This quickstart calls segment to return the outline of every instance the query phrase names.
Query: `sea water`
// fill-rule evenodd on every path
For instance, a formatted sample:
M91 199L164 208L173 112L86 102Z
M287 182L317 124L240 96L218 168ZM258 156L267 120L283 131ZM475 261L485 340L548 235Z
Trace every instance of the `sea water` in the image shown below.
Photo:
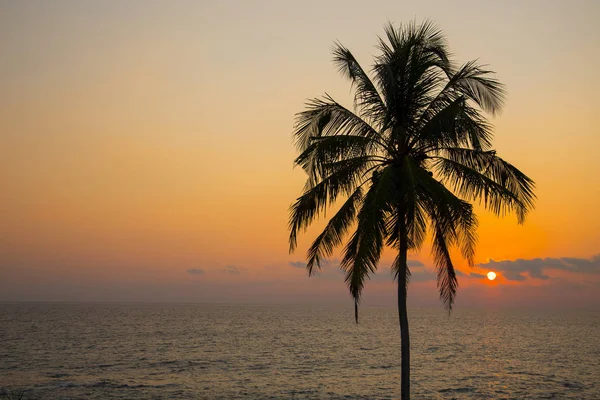
M359 325L354 324L353 307L214 305L200 304L98 304L19 303L0 305L0 387L24 391L24 399L389 399L399 398L400 354L398 319L395 308L361 308ZM410 309L411 358L411 390L413 399L600 399L600 312L518 312L456 309L449 317L442 309Z

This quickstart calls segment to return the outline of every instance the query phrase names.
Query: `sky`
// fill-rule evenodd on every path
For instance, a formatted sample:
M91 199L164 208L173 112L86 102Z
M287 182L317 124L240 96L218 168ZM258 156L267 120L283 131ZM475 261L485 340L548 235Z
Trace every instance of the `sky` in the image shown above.
M536 181L537 206L524 225L518 225L514 216L499 219L477 207L480 222L476 264L472 269L455 256L460 284L456 307L579 309L600 308L600 184L599 79L600 3L596 1L367 1L109 1L0 1L0 301L85 301L279 303L352 304L334 255L318 276L309 278L304 270L305 250L324 224L322 219L302 236L297 252L288 254L288 208L301 192L306 175L293 167L292 121L308 99L328 93L343 104L351 105L350 85L332 66L331 46L336 39L349 48L364 67L370 67L384 24L431 19L444 31L457 63L477 59L495 71L509 93L504 111L493 119L496 151ZM409 291L410 307L440 307L428 244L409 256L413 278ZM377 273L366 287L362 301L368 305L394 304L396 292L389 271L394 251L385 251ZM493 269L499 277L491 283L483 275Z

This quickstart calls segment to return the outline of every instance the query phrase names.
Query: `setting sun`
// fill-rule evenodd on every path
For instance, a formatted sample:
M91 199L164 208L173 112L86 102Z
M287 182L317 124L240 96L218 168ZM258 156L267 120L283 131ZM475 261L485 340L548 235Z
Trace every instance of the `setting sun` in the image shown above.
M487 273L487 278L492 281L495 280L496 276L496 273L492 271L491 271Z

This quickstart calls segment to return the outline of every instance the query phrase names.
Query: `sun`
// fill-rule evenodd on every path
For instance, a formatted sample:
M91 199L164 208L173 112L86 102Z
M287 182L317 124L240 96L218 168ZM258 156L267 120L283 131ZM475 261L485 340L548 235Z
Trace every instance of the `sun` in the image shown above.
M492 281L496 279L496 273L492 271L491 271L487 273L487 278Z

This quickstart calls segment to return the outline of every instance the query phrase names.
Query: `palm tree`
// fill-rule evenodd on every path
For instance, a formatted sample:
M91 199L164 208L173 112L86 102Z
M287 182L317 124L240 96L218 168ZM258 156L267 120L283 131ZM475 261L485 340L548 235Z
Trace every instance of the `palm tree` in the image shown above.
M297 114L294 135L299 154L293 163L302 167L308 175L303 193L290 208L290 253L296 249L298 232L305 230L315 217L341 198L345 200L307 251L307 269L310 276L344 239L347 232L353 230L345 246L340 266L345 272L345 281L354 300L356 320L358 324L358 306L365 281L376 270L383 249L387 246L397 249L397 255L391 267L396 281L401 344L401 399L410 399L410 361L409 332L406 302L410 273L407 263L407 251L420 248L427 236L431 237L440 298L449 312L452 308L458 284L450 253L452 247L457 246L471 267L475 252L477 219L470 201L477 201L500 217L514 211L520 224L534 205L534 182L515 167L497 156L492 147L492 130L482 113L497 114L504 102L504 89L500 82L492 77L493 72L473 61L457 67L450 59L444 35L430 21L418 25L413 23L396 28L390 23L385 28L385 39L379 38L378 47L380 54L375 58L370 77L347 48L337 42L333 47L334 62L343 76L349 79L354 89L354 111L347 109L328 95L309 101L305 110Z

